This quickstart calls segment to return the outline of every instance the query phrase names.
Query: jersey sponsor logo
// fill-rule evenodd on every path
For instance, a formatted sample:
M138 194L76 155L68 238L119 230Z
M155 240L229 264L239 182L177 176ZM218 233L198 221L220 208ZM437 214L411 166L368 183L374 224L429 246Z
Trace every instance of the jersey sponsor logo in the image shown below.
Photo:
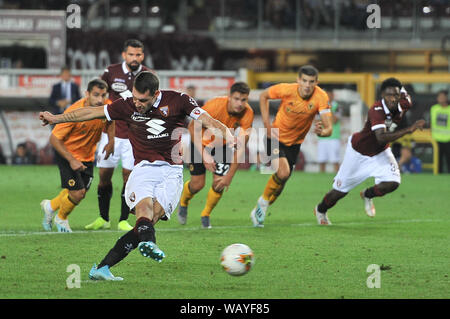
M379 110L383 110L383 108L381 107L374 107L374 110L379 111Z
M117 92L123 92L127 90L127 85L125 83L115 82L111 85L112 90L113 90Z
M120 82L125 83L126 82L125 79L120 78L116 78L112 81L115 82Z
M131 115L131 119L137 122L141 122L150 120L150 118L142 115L143 114L137 113L139 112L135 112Z
M165 124L165 121L158 119L152 119L145 124L148 126L147 131L154 135L149 135L148 134L147 139L154 139L168 137L169 133L165 132L167 133L161 134L161 133L167 129L162 125Z

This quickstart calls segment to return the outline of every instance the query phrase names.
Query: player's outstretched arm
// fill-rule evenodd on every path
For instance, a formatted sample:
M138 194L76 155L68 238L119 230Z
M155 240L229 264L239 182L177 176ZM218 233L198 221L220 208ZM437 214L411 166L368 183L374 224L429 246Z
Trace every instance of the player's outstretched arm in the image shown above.
M100 106L96 107L85 107L77 109L71 112L60 114L55 115L49 112L40 112L39 117L42 122L42 125L63 123L70 122L79 122L86 121L94 119L102 118L106 118L104 111L104 106Z
M236 144L236 139L233 135L229 129L229 128L219 121L213 118L207 113L206 112L201 114L198 118L199 121L201 121L203 127L209 129L213 131L218 129L221 133L223 138L225 138L226 143L231 147L234 147Z
M375 130L375 134L378 142L381 144L386 144L394 141L398 139L407 134L411 134L418 129L422 130L425 124L425 120L421 119L422 120L417 120L414 124L409 127L392 132L388 132L385 128L382 128Z

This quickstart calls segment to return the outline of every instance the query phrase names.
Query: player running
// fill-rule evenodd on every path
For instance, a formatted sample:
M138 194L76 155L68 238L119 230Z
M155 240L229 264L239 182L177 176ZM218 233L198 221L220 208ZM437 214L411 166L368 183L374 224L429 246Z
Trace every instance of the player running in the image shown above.
M277 171L272 175L267 183L263 193L259 198L255 207L251 212L251 219L255 227L262 227L268 207L276 200L281 193L295 166L302 143L312 124L316 114L320 114L320 121L315 122L314 133L321 137L330 136L332 132L332 124L330 108L327 93L318 86L318 70L312 66L306 65L300 68L296 83L283 83L274 85L262 92L260 96L260 108L263 122L267 132L267 138L266 149L267 155L272 157L272 166L277 167ZM282 99L274 122L270 124L269 111L269 99ZM279 148L270 149L272 144L271 138L279 141Z
M41 207L44 213L43 228L47 231L52 231L53 221L56 225L58 232L72 232L68 220L68 216L72 211L82 200L89 189L93 178L93 162L95 158L96 147L105 126L109 140L101 149L106 159L112 154L114 147L114 126L104 120L98 119L94 119L90 121L79 123L73 123L57 124L54 128L50 137L50 142L56 151L55 154L56 161L60 171L62 191L56 197L51 200L44 199L41 203ZM105 81L98 79L94 79L88 83L87 90L84 97L65 110L64 114L78 110L87 109L88 106L101 106L106 103L108 94L108 86ZM55 217L56 211L59 212Z
M165 220L169 219L179 200L183 186L183 168L180 157L174 156L179 140L172 137L173 130L183 127L186 115L201 122L203 127L213 130L217 136L220 132L231 145L235 146L235 138L225 125L209 116L207 112L199 107L194 99L185 94L169 90L159 90L159 78L154 74L145 70L136 77L132 91L121 92L121 98L109 105L81 109L74 112L58 115L54 115L48 112L40 112L40 118L44 125L48 124L74 121L81 122L93 119L124 120L129 126L129 138L132 146L135 163L133 170L128 179L125 190L126 202L130 209L134 209L137 221L133 229L129 231L120 238L98 266L94 264L88 276L94 280L122 280L122 278L113 276L109 269L126 257L128 253L137 248L144 257L148 257L160 262L165 256L164 252L157 246L154 226L160 219Z
M327 215L327 210L334 206L338 201L347 195L349 191L370 177L375 177L375 185L362 191L360 195L364 202L366 214L370 217L374 217L376 213L372 198L383 196L396 190L401 180L399 167L389 146L390 143L407 134L411 134L418 129L422 129L425 123L422 119L417 121L409 127L395 131L395 129L411 106L411 99L399 80L390 77L381 83L381 100L375 102L369 111L367 120L363 129L349 137L343 163L334 179L333 188L324 197L322 201L313 209L319 225L332 225Z
M240 148L241 152L234 152L226 146L225 141L220 145L214 144L214 136L207 138L203 132L195 132L193 120L188 126L191 138L191 160L189 167L191 179L184 184L178 215L179 222L184 225L187 219L187 210L190 200L205 186L205 179L206 167L213 173L213 183L208 193L205 206L201 213L201 223L203 228L211 228L210 219L210 214L221 198L224 190L228 188L238 168L238 164L249 138L249 130L252 125L254 114L252 109L248 103L250 89L246 83L242 82L237 82L232 85L228 96L217 97L210 100L202 107L209 114L214 118L225 124L229 128L233 128L240 137L244 139L244 147ZM197 141L196 134L202 134L201 142ZM220 154L224 156L213 156Z
M131 230L132 228L128 221L129 209L126 203L124 195L125 186L130 173L134 165L134 160L130 142L128 138L128 129L126 121L114 121L115 128L114 149L114 153L109 157L99 154L97 162L97 167L99 167L99 183L97 188L99 212L100 216L91 223L85 226L85 229L89 229L96 230L101 228L106 229L110 229L109 210L113 191L112 178L115 169L121 160L123 183L121 194L121 212L118 225L118 230ZM109 86L109 99L113 101L120 98L120 93L132 89L133 82L138 73L142 71L148 71L149 69L141 64L144 59L144 45L138 40L130 39L125 41L122 54L123 62L111 65L103 73L102 78ZM104 132L99 145L100 148L108 143L108 138Z

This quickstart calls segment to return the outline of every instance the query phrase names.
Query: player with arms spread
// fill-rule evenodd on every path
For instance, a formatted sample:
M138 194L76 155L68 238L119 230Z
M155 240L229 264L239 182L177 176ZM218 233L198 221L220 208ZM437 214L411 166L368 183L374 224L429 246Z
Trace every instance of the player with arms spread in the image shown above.
M118 230L131 230L132 226L128 223L129 211L124 195L125 186L130 173L134 165L133 151L128 136L128 127L126 121L118 120L113 122L115 127L114 150L112 155L108 157L99 154L97 162L97 167L99 167L99 183L97 189L100 216L91 223L85 226L86 229L96 230L101 228L106 229L110 228L109 209L110 211L110 201L113 193L112 178L115 169L121 160L123 184L121 195L121 212L118 225ZM122 54L123 62L111 65L103 72L102 79L109 85L109 100L114 101L120 98L120 93L132 90L133 82L139 72L144 71L151 71L141 64L144 59L144 47L143 43L135 39L129 39L125 41ZM109 142L105 132L103 133L99 146L101 148Z
M207 229L211 228L210 221L210 214L221 198L224 190L228 188L237 170L241 158L246 147L240 147L240 152L234 152L226 146L225 142L219 141L223 145L218 145L214 137L205 136L202 131L198 132L194 131L194 122L192 121L188 126L191 137L191 162L189 165L191 179L184 184L178 215L179 222L186 225L187 214L187 210L190 200L205 186L205 174L207 169L213 172L213 183L208 193L205 206L201 214L201 219L202 227ZM242 82L235 82L230 89L229 96L216 97L206 102L202 108L215 119L223 123L229 128L235 129L235 135L238 134L244 141L243 145L247 144L253 120L254 114L252 109L248 103L250 89L246 83ZM219 158L212 158L211 155L218 155L216 154L224 155ZM196 163L196 159L201 160Z
M375 185L362 191L360 195L364 202L366 214L370 217L374 217L376 213L372 198L383 196L396 190L401 180L399 167L389 146L390 143L407 134L411 134L417 129L422 129L425 123L422 119L417 121L409 127L399 130L395 130L406 112L411 108L411 99L399 80L391 77L381 83L381 100L377 101L369 111L367 120L363 129L349 137L343 163L334 179L333 188L324 197L322 201L313 209L319 225L331 225L327 215L327 210L334 206L338 201L347 195L349 191L370 177L375 177Z
M71 228L68 221L68 216L72 211L81 201L90 187L93 177L93 162L95 158L95 151L103 129L105 128L108 133L109 143L107 143L100 149L107 159L113 151L114 140L114 132L112 122L105 123L106 120L94 119L90 121L81 123L71 123L57 124L54 128L50 137L50 142L56 151L55 156L60 172L61 178L61 183L63 190L56 197L51 200L42 200L41 207L44 213L44 219L42 224L45 230L50 231L53 225L53 216L58 232L72 232ZM87 90L85 94L85 98L81 99L68 108L64 113L87 109L90 106L101 106L105 104L107 100L107 92L108 86L103 80L95 79L88 83ZM55 217L56 211L59 212Z
M109 269L126 257L129 252L137 248L144 257L148 257L160 262L166 256L161 249L157 246L154 226L160 219L165 220L169 219L179 200L183 185L183 165L174 161L179 159L172 157L173 149L178 145L178 140L172 138L172 132L177 128L183 127L186 115L202 122L203 127L213 130L217 135L221 134L233 147L236 141L234 137L226 126L214 119L205 111L198 106L195 100L185 94L169 90L159 90L159 80L156 75L147 71L143 71L136 78L131 92L127 91L122 93L122 97L111 104L100 107L91 107L60 115L54 115L48 112L40 112L40 118L44 124L78 121L85 121L97 118L105 118L109 120L123 120L127 122L129 127L129 137L132 147L135 160L135 165L126 185L125 192L126 200L130 209L134 209L137 221L135 227L120 238L98 266L94 265L90 272L89 277L94 280L123 280L119 277L114 277Z
M320 120L315 123L314 132L319 136L330 136L332 132L332 124L330 108L327 93L318 86L318 70L312 66L306 65L300 68L296 83L283 83L274 85L262 92L260 96L260 109L264 125L267 130L267 136L266 151L268 156L272 156L272 166L277 167L277 171L272 175L267 183L263 193L259 198L256 206L252 211L250 217L255 227L262 227L268 207L278 198L291 174L297 160L301 145L313 122L316 114L320 114ZM274 121L270 124L269 111L269 99L282 99ZM279 141L279 148L270 149L272 144L271 138Z

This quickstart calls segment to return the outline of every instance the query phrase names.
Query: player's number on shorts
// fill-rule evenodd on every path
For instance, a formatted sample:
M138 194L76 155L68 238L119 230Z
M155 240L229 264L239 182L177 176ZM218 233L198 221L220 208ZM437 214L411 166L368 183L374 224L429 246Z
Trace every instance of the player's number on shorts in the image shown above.
M229 164L217 163L216 165L216 169L215 174L220 175L222 176L227 174L230 167L230 165Z

